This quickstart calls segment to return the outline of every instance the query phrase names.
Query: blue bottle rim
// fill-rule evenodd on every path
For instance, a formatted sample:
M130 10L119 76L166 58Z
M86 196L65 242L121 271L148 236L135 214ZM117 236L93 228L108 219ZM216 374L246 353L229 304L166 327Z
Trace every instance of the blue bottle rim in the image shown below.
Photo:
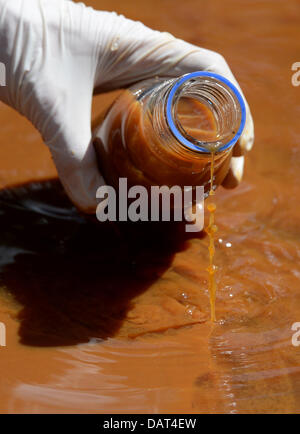
M237 98L240 105L241 111L241 120L239 128L234 137L227 143L218 149L217 152L223 151L228 149L234 145L237 141L241 135L245 125L246 117L246 109L244 101L242 96L238 89L229 80L222 76L218 74L206 71L197 71L185 75L174 84L168 96L166 107L166 111L167 121L170 128L172 132L176 139L189 148L198 151L209 153L209 150L193 143L186 139L180 132L175 125L172 115L172 106L173 100L175 93L180 86L187 81L193 78L198 77L210 77L215 78L225 84L233 91Z

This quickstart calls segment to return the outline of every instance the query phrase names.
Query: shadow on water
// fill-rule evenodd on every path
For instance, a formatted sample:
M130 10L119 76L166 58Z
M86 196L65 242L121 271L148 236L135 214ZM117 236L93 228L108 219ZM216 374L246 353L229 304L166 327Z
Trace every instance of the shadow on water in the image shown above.
M118 224L93 222L78 214L65 195L59 182L55 180L41 183L33 183L0 192L1 251L0 268L0 285L4 285L22 307L18 315L20 322L19 334L22 344L38 346L70 345L86 342L93 338L105 338L114 336L121 326L132 303L132 299L145 290L158 279L170 264L175 253L185 248L185 242L191 235L186 234L183 224L173 223L126 223Z

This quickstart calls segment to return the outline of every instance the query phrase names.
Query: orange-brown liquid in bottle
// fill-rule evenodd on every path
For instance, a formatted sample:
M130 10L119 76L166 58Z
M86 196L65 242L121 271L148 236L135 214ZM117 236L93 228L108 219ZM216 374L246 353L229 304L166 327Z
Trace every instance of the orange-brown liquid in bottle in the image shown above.
M153 134L153 126L143 110L142 104L128 91L124 91L111 107L102 119L95 133L94 144L98 157L100 170L108 184L118 188L119 178L126 177L128 182L128 188L134 185L142 185L149 189L152 185L183 186L197 186L204 185L206 193L210 184L210 162L208 156L187 151L182 147L181 151L174 150L173 146L179 146L173 137L173 143L165 143L163 137L159 137ZM181 98L178 103L177 110L179 120L186 132L198 140L207 141L213 140L216 132L214 118L210 110L203 104L191 98ZM228 172L231 156L231 152L215 154L214 165L214 185L220 185Z

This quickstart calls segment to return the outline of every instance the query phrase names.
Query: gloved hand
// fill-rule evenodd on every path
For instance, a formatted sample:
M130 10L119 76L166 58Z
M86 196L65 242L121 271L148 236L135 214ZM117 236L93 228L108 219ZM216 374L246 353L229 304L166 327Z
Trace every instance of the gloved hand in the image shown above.
M175 77L192 71L201 70L211 71L221 74L230 80L240 89L227 64L222 56L206 49L200 48L178 39L169 34L152 30L139 23L110 12L96 11L89 7L67 0L0 0L0 61L6 65L7 87L0 87L0 99L14 108L27 117L40 132L45 142L50 149L61 180L67 193L73 202L83 211L93 213L97 207L96 190L105 182L98 170L95 153L91 139L91 105L94 89L98 92L124 87L143 79L158 75ZM233 187L242 178L244 159L242 152L251 148L254 137L253 122L247 102L247 118L245 130L236 147L236 156L232 158L231 169L223 184Z

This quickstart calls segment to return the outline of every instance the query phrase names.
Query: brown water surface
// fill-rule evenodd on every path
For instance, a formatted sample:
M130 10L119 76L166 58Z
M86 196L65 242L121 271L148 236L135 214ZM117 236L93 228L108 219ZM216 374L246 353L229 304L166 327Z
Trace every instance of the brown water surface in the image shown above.
M300 348L292 345L292 324L300 321L300 124L300 88L291 85L291 65L300 60L300 41L299 34L300 6L298 1L185 1L172 0L143 2L89 1L89 4L99 8L118 11L158 29L166 30L199 45L221 52L230 64L246 95L253 112L256 130L256 144L247 161L244 180L236 190L219 189L213 199L217 205L218 240L216 244L215 262L218 266L216 306L217 323L211 324L207 276L207 236L186 234L182 228L169 224L151 224L96 225L79 216L67 199L57 181L44 182L56 174L48 152L39 136L26 120L1 104L0 191L0 321L6 325L7 347L0 347L0 412L227 412L300 412ZM115 95L95 98L94 112L98 113L114 99Z

